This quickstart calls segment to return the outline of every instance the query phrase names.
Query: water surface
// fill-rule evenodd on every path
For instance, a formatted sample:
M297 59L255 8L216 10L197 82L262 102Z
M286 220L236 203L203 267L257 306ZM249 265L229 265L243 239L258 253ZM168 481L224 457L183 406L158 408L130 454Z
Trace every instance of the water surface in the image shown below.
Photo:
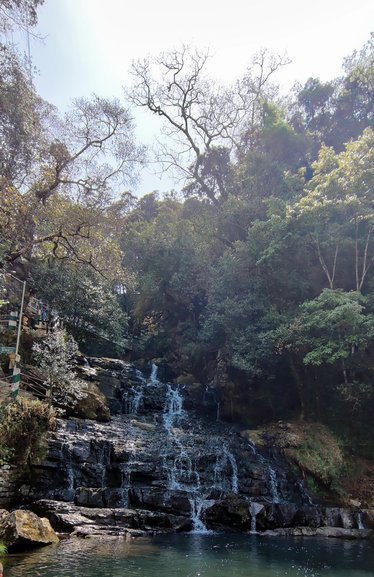
M127 540L121 538L89 539L85 540L73 539L23 555L9 555L4 570L4 577L177 577L321 577L374 577L374 544L366 541L346 541L322 538L300 538L260 537L255 535L211 534L181 534L177 535Z

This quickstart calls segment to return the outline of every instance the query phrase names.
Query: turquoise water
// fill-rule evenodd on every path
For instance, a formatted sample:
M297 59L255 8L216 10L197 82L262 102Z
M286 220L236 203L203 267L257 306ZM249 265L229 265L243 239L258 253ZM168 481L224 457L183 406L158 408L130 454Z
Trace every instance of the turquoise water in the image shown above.
M181 534L177 535L127 540L116 538L78 540L73 538L56 546L52 546L35 551L27 555L9 556L4 569L4 577L195 577L334 577L374 577L374 544L366 541L347 541L317 538L298 538L294 539L225 534Z

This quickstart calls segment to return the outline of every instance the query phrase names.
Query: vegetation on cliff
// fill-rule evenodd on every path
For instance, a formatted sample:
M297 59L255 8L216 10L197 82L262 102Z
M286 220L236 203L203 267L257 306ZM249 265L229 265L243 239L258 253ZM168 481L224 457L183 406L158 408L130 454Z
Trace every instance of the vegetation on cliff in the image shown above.
M56 309L85 352L105 346L118 355L139 358L163 357L176 371L206 382L216 390L224 417L253 424L295 417L325 423L345 438L353 438L357 452L373 457L374 249L374 90L374 37L344 60L344 75L325 83L313 77L286 99L273 83L273 73L286 65L284 59L263 51L255 57L244 76L231 87L219 87L204 74L207 56L184 48L134 65L135 84L127 92L129 103L94 96L91 100L77 99L64 117L40 98L19 55L5 42L0 46L1 158L0 260L5 271L17 266L39 298ZM145 158L144 148L135 142L130 106L143 106L159 117L168 140L158 153L161 164L185 176L183 191L160 198L154 192L137 199L123 188L130 186ZM34 24L39 0L10 6ZM299 464L312 470L314 465L305 461L300 447L296 453Z

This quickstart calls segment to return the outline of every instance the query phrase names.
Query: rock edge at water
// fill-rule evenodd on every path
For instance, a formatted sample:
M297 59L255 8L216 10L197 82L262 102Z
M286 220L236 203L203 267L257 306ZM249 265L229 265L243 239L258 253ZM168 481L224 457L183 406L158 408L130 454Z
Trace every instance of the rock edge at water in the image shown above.
M321 527L317 528L307 527L289 527L285 528L281 528L270 530L258 534L262 536L287 536L285 537L294 536L296 537L301 536L303 537L308 536L319 536L352 540L372 538L373 531L366 529L347 529L339 527Z
M16 510L10 513L2 511L0 526L0 539L10 550L32 548L30 547L50 544L59 542L59 538L52 527L49 520L45 517L41 518L33 512L24 510Z
M32 505L33 511L46 517L58 532L71 533L82 537L98 535L119 535L130 534L134 536L163 532L175 532L191 530L191 523L188 517L168 514L156 511L122 508L95 508L79 506L64 502L49 500L39 500Z

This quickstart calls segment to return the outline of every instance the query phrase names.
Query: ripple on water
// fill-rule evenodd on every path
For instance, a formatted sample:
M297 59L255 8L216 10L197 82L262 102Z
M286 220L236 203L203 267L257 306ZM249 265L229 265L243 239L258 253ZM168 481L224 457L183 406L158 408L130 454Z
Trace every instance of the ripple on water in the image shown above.
M374 546L368 542L356 542L327 539L307 538L303 539L263 538L251 535L216 534L186 534L129 540L118 538L89 539L85 540L75 539L63 541L58 545L37 550L26 555L10 555L5 562L4 577L92 577L297 577L374 577Z

